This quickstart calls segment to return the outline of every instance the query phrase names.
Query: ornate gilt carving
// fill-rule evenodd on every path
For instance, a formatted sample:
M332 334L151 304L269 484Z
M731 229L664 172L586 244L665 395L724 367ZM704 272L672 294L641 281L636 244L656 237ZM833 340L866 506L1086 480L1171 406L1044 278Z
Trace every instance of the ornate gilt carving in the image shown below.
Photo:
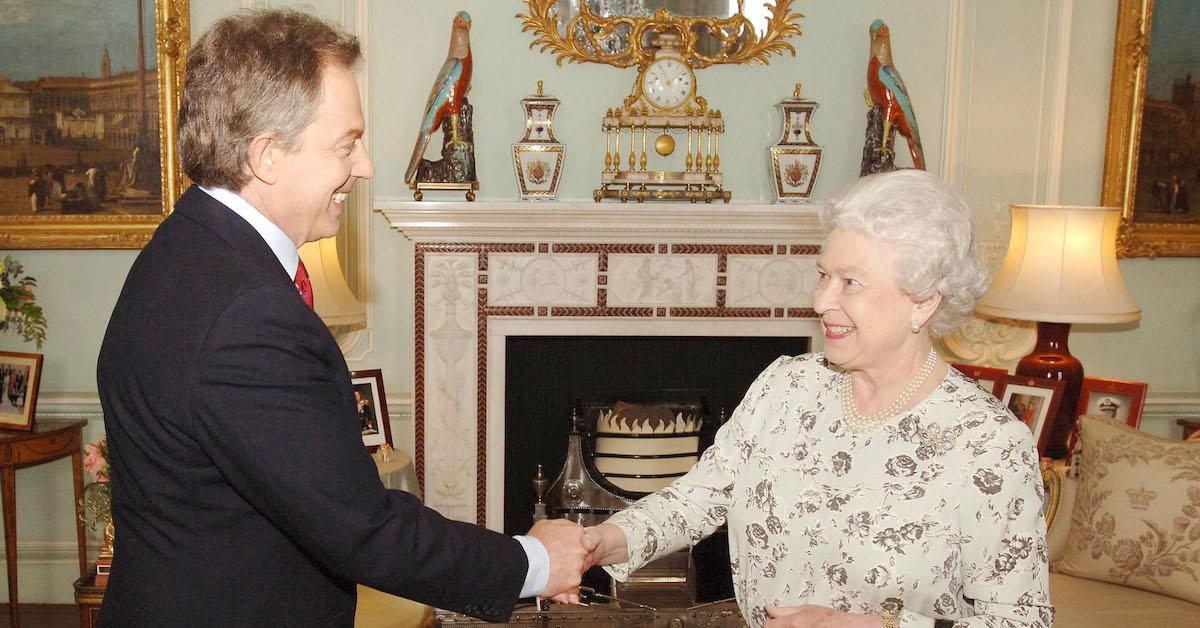
M955 361L972 364L999 367L1011 369L1019 359L1029 353L1036 343L1035 323L1006 320L990 320L972 316L959 329L941 339L945 352L953 356Z
M795 57L795 48L785 40L802 32L797 22L803 15L789 10L792 0L776 0L770 8L771 14L761 37L752 24L741 12L727 18L703 17L685 17L672 15L665 9L659 9L650 17L613 16L601 17L593 12L587 2L579 3L579 13L560 31L557 9L559 0L525 0L530 13L515 15L524 22L522 32L533 32L534 40L530 46L556 55L559 66L565 61L603 63L623 68L643 65L654 57L654 49L645 45L651 33L674 32L682 39L681 54L694 69L725 63L765 63L771 54L789 52ZM715 52L706 54L696 49L699 33L708 33L719 45ZM614 37L626 40L628 45L611 53L604 52Z

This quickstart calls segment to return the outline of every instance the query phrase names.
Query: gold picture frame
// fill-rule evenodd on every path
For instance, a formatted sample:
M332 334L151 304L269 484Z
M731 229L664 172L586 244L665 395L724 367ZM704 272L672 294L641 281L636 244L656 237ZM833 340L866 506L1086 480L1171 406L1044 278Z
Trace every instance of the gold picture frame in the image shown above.
M153 28L154 49L156 59L159 180L147 185L139 197L127 193L119 200L101 190L98 201L93 193L93 179L80 171L86 166L115 175L122 171L121 165L112 170L110 164L93 165L93 158L85 157L88 146L112 152L111 142L88 130L86 138L71 135L73 129L37 121L35 116L57 115L32 107L33 91L69 81L55 76L22 82L30 86L30 123L25 130L31 158L21 153L8 172L21 179L19 190L34 190L37 179L33 174L39 151L33 149L39 141L77 147L75 161L65 166L50 162L61 185L49 184L46 189L55 189L59 200L47 193L51 205L40 209L35 197L14 207L10 197L0 209L0 249L137 249L143 246L189 184L179 165L174 142L184 74L184 63L190 40L189 0L153 0L154 16L142 14L143 29ZM110 68L106 49L100 78L70 77L74 88L87 103L111 102L122 97L116 84L127 73L137 74L126 68ZM96 124L86 119L89 115L100 125L116 126L124 114L114 111L126 105L108 104L115 110L102 117L77 106L77 125ZM138 154L131 151L126 167L131 181L138 168ZM38 7L66 19L56 2L46 2ZM93 12L81 17L91 20L110 20L106 14ZM118 182L104 176L109 191L115 191ZM15 141L20 139L20 131L10 134ZM48 45L61 46L61 40L53 40ZM86 195L81 186L87 181ZM49 101L57 96L46 94Z
M1170 193L1172 200L1164 204L1157 187L1166 184L1151 180L1149 167L1139 179L1139 157L1142 151L1143 129L1151 48L1151 29L1154 7L1154 0L1119 0L1101 200L1103 205L1122 208L1122 220L1117 239L1117 252L1120 257L1200 256L1200 218L1190 218L1187 214L1200 213L1200 208L1191 211L1184 202L1183 218L1173 218L1177 193ZM1200 195L1200 179L1190 190L1192 199ZM1200 44L1193 38L1193 51L1200 51ZM1137 197L1141 186L1142 198Z

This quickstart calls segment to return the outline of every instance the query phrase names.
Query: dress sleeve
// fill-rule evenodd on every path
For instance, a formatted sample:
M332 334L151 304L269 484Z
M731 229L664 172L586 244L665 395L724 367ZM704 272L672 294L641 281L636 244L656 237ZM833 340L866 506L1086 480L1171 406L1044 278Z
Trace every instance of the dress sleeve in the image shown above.
M957 619L955 628L984 627L1012 627L1049 628L1055 613L1049 599L1048 552L1043 511L1044 493L1033 436L1021 422L1009 420L997 426L991 438L979 443L968 445L959 517L963 536L961 542L961 564L965 597L973 602L975 616ZM933 620L905 610L901 626L931 626Z
M610 517L606 522L618 526L626 537L629 559L625 562L604 567L606 572L623 582L641 566L659 557L698 542L710 535L725 522L728 508L733 496L734 481L747 461L763 419L759 414L762 399L770 393L776 374L787 357L781 357L761 373L754 381L726 424L717 433L713 444L687 474L657 492L643 498L629 508Z

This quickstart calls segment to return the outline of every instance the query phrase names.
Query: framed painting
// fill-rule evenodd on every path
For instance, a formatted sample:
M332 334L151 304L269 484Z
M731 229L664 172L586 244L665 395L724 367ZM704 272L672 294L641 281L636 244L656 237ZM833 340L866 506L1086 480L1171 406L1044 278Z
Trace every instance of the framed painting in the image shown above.
M996 383L1001 393L1000 400L1015 416L1030 428L1036 441L1039 455L1044 455L1048 443L1050 430L1046 429L1049 417L1055 415L1064 395L1065 383L1061 381L1015 375L1005 375Z
M1194 36L1200 25L1200 4L1190 0L1119 0L1101 200L1103 205L1122 207L1122 220L1117 239L1117 254L1123 257L1200 256L1200 142L1196 141L1200 107L1200 39Z
M952 363L951 366L973 380L984 390L998 397L1002 392L998 386L1000 379L1009 374L1006 369L977 365L958 363Z
M3 11L22 19L0 20L0 249L58 249L141 248L187 185L178 163L174 141L190 27L189 0L105 0L97 6L64 0L9 0Z
M1134 428L1139 428L1148 386L1147 383L1107 379L1085 378L1081 388L1077 415L1101 415L1116 419Z
M392 446L392 438L381 369L376 369L352 371L351 376L357 412L364 445L373 453L382 445Z
M42 355L0 351L0 429L28 431L32 430L40 381L42 362Z

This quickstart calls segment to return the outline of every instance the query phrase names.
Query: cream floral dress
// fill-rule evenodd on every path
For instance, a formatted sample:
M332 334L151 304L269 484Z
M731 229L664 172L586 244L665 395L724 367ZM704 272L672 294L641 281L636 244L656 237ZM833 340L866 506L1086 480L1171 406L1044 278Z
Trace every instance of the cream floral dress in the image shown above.
M901 626L930 626L936 618L957 619L956 626L1049 626L1054 613L1049 601L1042 483L1032 434L994 398L952 368L934 392L907 413L860 437L848 431L838 394L840 374L818 354L780 358L757 378L713 445L687 475L608 520L626 533L630 561L606 568L620 580L650 560L699 541L727 521L734 586L743 615L753 627L765 623L764 605L817 604L855 613L878 613L902 601Z

